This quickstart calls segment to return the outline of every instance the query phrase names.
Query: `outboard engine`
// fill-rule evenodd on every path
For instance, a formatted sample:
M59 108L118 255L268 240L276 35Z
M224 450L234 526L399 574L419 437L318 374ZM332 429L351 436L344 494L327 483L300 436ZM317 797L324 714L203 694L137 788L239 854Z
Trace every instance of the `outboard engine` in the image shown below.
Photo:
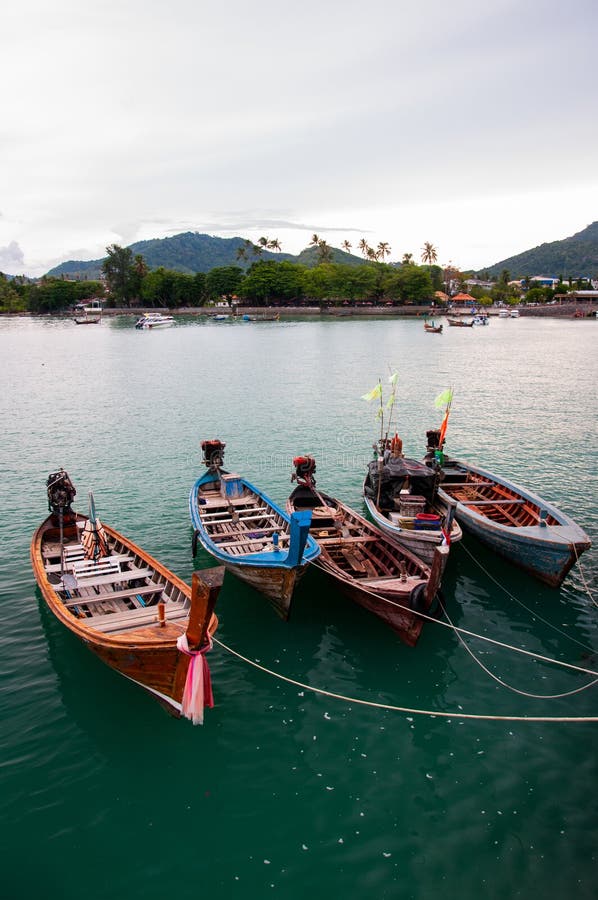
M48 509L52 514L53 522L58 523L61 517L65 525L75 522L75 514L72 509L71 505L76 494L76 490L65 470L61 469L59 472L50 474L47 480Z
M307 455L305 456L299 456L293 459L293 464L295 468L295 472L291 477L291 481L297 480L297 481L311 485L315 484L316 459L308 455Z
M225 443L218 440L207 440L201 442L201 447L203 454L203 462L208 467L218 468L222 465L224 458L224 449L226 445Z

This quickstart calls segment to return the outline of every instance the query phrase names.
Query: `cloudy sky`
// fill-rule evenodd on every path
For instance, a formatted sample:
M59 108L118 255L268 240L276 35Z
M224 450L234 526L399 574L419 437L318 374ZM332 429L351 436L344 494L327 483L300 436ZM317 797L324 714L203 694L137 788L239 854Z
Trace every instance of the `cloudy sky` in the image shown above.
M251 4L243 0L94 0L20 0L2 12L0 152L0 272L40 274L62 260L101 258L107 246L192 230L221 236L278 237L285 252L300 252L315 231L331 244L388 241L393 260L410 251L418 260L425 240L437 246L439 263L480 268L541 243L566 237L598 219L598 126L595 57L598 38L598 4L593 0L429 0L419 3L414 0L277 0Z

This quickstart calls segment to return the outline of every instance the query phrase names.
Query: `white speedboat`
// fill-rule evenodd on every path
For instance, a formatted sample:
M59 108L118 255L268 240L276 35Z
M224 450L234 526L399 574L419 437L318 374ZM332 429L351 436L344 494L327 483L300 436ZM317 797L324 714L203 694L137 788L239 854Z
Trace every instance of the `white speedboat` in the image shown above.
M138 329L151 329L169 327L175 324L174 316L165 315L158 313L149 313L140 317L134 326Z

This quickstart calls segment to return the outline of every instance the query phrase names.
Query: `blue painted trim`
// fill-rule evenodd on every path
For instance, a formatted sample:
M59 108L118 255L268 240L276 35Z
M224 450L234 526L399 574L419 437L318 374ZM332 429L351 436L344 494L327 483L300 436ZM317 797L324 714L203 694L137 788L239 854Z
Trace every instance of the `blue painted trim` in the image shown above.
M309 536L309 526L311 522L311 511L307 510L289 515L263 492L244 478L240 479L243 485L258 496L264 503L283 518L289 524L290 536L290 545L286 556L282 550L245 554L233 555L224 551L211 539L205 530L199 514L197 501L200 487L208 483L219 481L218 475L209 470L196 481L191 490L189 498L189 508L191 521L204 548L217 559L230 565L260 567L277 567L289 569L312 562L319 556L321 549L313 537Z

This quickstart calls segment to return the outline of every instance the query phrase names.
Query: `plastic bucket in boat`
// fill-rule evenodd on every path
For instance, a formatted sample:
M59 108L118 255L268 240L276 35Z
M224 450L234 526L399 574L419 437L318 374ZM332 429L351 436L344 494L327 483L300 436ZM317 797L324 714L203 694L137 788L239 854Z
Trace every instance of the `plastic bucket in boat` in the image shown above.
M439 530L441 526L441 517L435 514L419 513L415 516L415 530Z

